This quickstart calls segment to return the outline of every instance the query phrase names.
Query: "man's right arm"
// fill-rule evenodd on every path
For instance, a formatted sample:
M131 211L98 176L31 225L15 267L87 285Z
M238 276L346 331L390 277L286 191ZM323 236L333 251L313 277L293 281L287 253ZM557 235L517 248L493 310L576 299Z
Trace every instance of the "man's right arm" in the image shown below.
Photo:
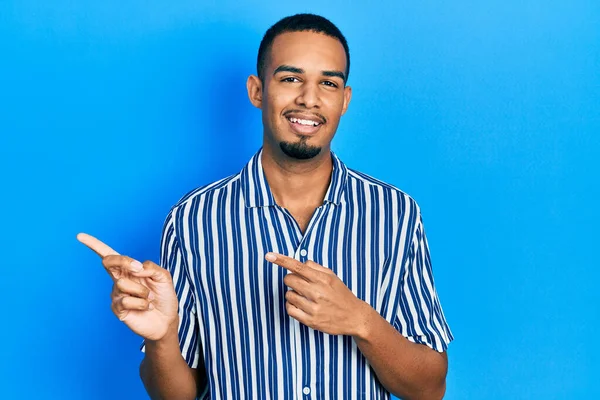
M206 375L202 358L201 344L196 341L188 348L189 360L185 360L180 349L179 334L184 338L196 334L197 322L193 310L194 302L183 269L176 263L165 262L170 270L161 267L150 261L142 263L127 256L121 255L104 243L87 234L79 234L77 239L98 254L102 259L102 264L113 280L113 288L111 294L111 309L116 316L135 333L143 337L145 341L144 348L146 355L140 367L140 375L147 390L152 399L196 399L197 393L206 390ZM180 261L180 254L176 247L172 257L162 257L167 260ZM178 333L180 318L184 328ZM191 368L190 365L198 365L199 369ZM171 271L175 272L172 278Z
M167 217L163 228L160 259L162 266L172 278L171 288L176 292L178 314L170 324L165 335L156 341L145 336L144 347L145 356L140 366L140 377L151 399L167 400L172 399L194 399L203 392L207 384L206 374L202 357L201 343L197 340L188 340L197 335L198 323L195 314L195 302L192 283L187 273L183 253L179 245L179 241L175 234L175 209L172 209ZM183 346L183 342L189 342L189 348ZM187 359L183 355L182 350L187 354Z
M140 376L151 399L157 400L180 399L196 399L198 391L206 385L205 373L203 363L199 363L200 369L190 368L181 354L178 340L177 327L173 327L164 338L156 341L146 340L145 347L145 356L140 366Z

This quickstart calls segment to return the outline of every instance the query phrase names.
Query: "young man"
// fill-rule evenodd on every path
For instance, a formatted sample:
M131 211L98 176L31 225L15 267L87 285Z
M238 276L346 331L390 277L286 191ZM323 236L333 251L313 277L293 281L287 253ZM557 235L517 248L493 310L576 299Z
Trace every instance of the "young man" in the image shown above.
M346 39L331 22L319 16L304 14L282 19L267 31L260 45L256 75L247 78L249 101L263 112L263 146L240 173L190 192L170 210L163 230L160 266L148 261L141 263L121 255L84 233L78 238L102 256L104 265L114 279L112 311L135 332L145 338L145 357L139 370L150 397L158 399L262 399L389 398L390 393L406 399L438 399L444 396L447 365L446 347L452 338L435 291L426 238L419 209L414 200L394 187L347 168L330 150L330 143L352 96L348 85L349 55Z

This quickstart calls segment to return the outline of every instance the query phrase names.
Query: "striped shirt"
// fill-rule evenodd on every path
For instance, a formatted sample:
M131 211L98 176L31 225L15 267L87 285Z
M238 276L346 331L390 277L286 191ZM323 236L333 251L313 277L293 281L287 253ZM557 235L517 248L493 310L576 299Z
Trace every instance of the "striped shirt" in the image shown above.
M411 342L423 344L441 352L453 338L442 311L434 285L427 241L419 208L413 199L398 189L347 167L332 153L333 168L330 185L322 205L316 209L304 234L290 213L276 204L265 177L259 151L239 173L190 192L172 208L165 221L161 244L161 265L171 272L179 302L179 337L182 354L190 368L204 362L209 383L200 395L200 399L388 399L390 395L381 384L350 336L326 334L312 329L289 317L285 308L286 287L283 282L286 270L264 260L265 253L271 251L287 255L301 261L311 260L332 270L356 296L369 304Z

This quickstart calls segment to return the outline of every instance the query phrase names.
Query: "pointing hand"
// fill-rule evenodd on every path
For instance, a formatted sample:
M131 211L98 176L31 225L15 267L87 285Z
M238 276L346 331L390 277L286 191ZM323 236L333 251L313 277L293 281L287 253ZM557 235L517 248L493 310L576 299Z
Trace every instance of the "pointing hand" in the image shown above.
M346 335L355 336L364 328L365 317L372 309L367 303L356 297L338 276L330 270L310 260L304 263L295 259L277 253L266 253L266 260L286 269L290 272L285 276L283 282L289 289L285 295L286 302L285 307L290 316L308 327L333 335Z
M151 261L139 262L129 257L121 255L98 239L84 233L77 234L77 239L100 256L104 267L113 280L112 299L111 307L115 315L129 327L133 332L149 340L158 340L164 337L170 328L177 331L179 319L178 314L178 302L170 273Z

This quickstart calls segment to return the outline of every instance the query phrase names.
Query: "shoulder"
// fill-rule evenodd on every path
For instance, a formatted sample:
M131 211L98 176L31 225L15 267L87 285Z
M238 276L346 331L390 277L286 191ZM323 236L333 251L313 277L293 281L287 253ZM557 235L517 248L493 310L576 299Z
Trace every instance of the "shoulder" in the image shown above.
M384 212L379 213L379 218L386 221L386 225L391 229L390 234L394 237L398 238L406 243L411 243L416 239L420 239L423 233L421 209L416 200L411 196L402 190L391 184L382 181L364 173L354 170L348 168L348 185L352 194L351 196L356 198L358 192L362 192L366 203L370 201L378 203L378 208ZM408 249L409 245L404 247Z
M385 182L359 171L349 168L348 169L348 183L351 189L352 188L362 189L364 191L372 191L377 194L381 195L381 201L388 202L391 204L395 204L400 210L408 210L415 216L420 216L420 209L418 204L415 199L404 191L393 185Z
M221 179L194 189L188 192L173 205L169 213L170 215L175 214L180 210L190 207L198 207L202 199L208 197L213 196L221 191L229 189L237 184L240 178L240 173L237 173Z

